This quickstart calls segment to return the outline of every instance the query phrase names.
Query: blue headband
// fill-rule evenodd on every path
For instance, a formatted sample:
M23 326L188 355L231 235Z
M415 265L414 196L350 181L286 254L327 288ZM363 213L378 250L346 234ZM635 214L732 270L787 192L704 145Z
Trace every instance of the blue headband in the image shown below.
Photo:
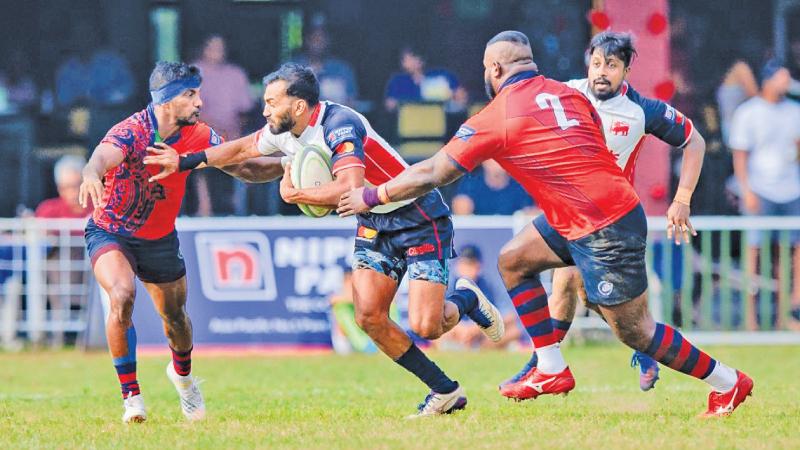
M171 100L181 94L186 90L199 88L201 84L201 78L199 74L196 74L192 76L171 81L159 89L154 91L150 91L151 96L154 104L163 104Z

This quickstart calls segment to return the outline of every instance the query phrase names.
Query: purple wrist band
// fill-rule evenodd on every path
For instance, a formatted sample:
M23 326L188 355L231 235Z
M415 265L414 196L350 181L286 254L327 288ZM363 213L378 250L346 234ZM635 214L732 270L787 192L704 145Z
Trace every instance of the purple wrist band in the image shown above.
M366 205L372 208L381 204L378 194L377 188L364 188L362 195L362 199Z

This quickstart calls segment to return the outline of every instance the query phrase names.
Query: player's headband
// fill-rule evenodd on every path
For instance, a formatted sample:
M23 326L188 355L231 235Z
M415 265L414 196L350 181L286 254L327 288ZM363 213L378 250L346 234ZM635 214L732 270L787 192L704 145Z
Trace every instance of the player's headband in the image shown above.
M150 90L151 97L154 104L164 104L181 94L186 90L199 88L201 84L201 77L199 73L196 73L190 76L174 80L165 85L159 89L154 91Z

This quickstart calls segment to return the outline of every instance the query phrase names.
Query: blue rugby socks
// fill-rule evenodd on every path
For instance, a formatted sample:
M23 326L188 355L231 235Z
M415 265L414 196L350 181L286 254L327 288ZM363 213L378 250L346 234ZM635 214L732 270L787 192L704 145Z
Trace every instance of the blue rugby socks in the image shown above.
M416 376L434 392L442 394L450 393L458 388L458 384L445 375L443 371L420 350L416 345L412 343L409 349L399 358L395 362Z

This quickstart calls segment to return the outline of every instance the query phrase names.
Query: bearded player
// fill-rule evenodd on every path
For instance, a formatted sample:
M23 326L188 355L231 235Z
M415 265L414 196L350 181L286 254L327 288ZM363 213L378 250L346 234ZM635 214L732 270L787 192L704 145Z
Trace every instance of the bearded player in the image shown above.
M502 316L475 284L465 279L458 280L455 292L444 298L448 280L448 260L453 257L453 230L449 209L436 189L422 195L396 202L386 202L379 208L358 216L353 267L353 291L356 321L384 353L427 385L431 390L413 417L446 414L465 408L467 400L463 388L448 376L414 344L404 330L389 318L389 310L399 283L407 272L409 277L409 322L411 330L424 339L435 339L455 326L463 315L468 315L495 342L501 339L504 329ZM258 162L263 155L291 156L308 146L314 146L331 156L334 181L314 188L297 189L291 183L290 166L286 166L280 189L281 196L286 202L336 208L343 193L366 184L372 186L386 182L409 166L388 143L373 130L366 118L346 106L319 100L319 83L310 68L290 63L264 78L264 115L268 125L256 133L205 151L180 158L174 151L153 150L155 154L146 158L146 163L162 165L165 172L152 178L157 179L175 171L209 166L223 167L251 160L246 176L249 181L267 181L276 175L274 164ZM231 173L239 175L240 169L234 166L226 168Z
M646 136L651 135L671 146L683 149L683 160L678 190L667 212L667 235L671 239L674 224L685 223L692 235L696 235L689 221L691 197L699 178L705 151L705 141L689 119L671 106L658 100L643 97L630 86L626 80L636 51L630 33L604 32L594 36L589 46L588 78L568 81L567 85L576 89L586 96L598 112L602 122L606 143L629 182L633 183L635 165ZM560 340L564 338L574 317L578 296L585 301L586 294L579 271L574 267L556 268L553 275L553 289L549 301L554 329ZM640 389L646 391L653 388L658 378L658 363L646 354L636 350L631 364L640 368ZM538 361L535 350L530 360L520 372L500 386L502 395L517 399L526 391L518 385L529 378ZM682 237L689 243L688 233L675 233L676 243Z
M184 195L187 173L175 174L155 182L148 180L158 171L143 164L148 147L169 144L182 154L198 151L221 142L220 137L198 118L202 105L200 94L201 75L196 67L181 63L158 62L150 75L149 86L152 102L148 107L112 127L94 151L83 171L83 181L80 187L80 203L85 206L89 197L97 207L86 227L85 238L95 277L110 299L110 311L106 326L106 335L124 400L123 423L144 422L147 414L137 375L136 333L132 319L135 295L135 277L139 278L148 292L162 320L172 354L166 372L179 394L182 412L188 420L199 420L205 416L205 407L202 395L191 373L192 327L186 311L186 270L174 224Z
M603 140L601 119L588 99L575 89L537 74L528 38L517 30L496 34L487 44L483 64L487 91L492 101L462 126L450 142L434 156L415 165L377 188L359 188L343 195L337 210L343 216L363 213L383 203L417 197L441 185L450 184L488 159L494 159L531 194L544 212L501 249L498 263L499 271L522 322L532 339L539 359L537 366L522 387L528 399L547 394L567 394L576 383L563 357L551 319L546 295L538 273L554 267L577 266L585 283L588 301L596 306L621 342L676 370L704 381L712 387L705 416L728 416L753 391L752 378L717 361L693 345L671 326L654 321L648 309L645 258L647 223L639 199ZM683 233L689 233L685 220L676 224Z

